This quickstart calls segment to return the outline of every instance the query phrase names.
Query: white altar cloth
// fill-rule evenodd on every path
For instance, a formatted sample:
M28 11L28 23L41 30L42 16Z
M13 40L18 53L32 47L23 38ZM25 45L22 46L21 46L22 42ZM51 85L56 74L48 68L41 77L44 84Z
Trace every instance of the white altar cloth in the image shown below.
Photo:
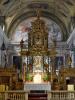
M45 90L50 91L51 89L51 84L49 83L43 83L39 84L29 83L25 83L24 86L24 90Z

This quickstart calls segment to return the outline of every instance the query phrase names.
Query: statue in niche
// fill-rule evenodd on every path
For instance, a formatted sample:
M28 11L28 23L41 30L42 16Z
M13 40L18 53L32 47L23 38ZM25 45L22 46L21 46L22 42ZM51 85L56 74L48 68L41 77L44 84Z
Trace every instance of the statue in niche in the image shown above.
M72 60L70 56L68 54L67 61L68 65L71 67Z

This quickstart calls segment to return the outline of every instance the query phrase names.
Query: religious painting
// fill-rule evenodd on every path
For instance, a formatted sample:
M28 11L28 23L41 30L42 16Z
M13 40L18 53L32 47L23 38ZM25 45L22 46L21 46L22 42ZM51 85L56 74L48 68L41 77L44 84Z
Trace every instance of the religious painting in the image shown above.
M33 71L36 72L38 71L42 72L43 70L43 60L42 56L34 56L33 59Z

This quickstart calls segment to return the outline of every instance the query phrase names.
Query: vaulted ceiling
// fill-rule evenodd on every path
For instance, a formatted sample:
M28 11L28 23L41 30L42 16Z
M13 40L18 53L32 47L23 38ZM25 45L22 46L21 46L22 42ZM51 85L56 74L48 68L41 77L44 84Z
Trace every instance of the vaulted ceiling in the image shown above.
M37 7L39 9L40 7L41 11L41 16L43 16L49 18L50 18L56 22L61 28L63 32L66 36L67 38L67 34L69 34L71 30L72 20L73 17L75 20L75 0L0 0L0 16L5 16L7 27L8 32L10 33L11 28L15 22L18 23L22 21L24 19L29 17L36 16L36 11Z

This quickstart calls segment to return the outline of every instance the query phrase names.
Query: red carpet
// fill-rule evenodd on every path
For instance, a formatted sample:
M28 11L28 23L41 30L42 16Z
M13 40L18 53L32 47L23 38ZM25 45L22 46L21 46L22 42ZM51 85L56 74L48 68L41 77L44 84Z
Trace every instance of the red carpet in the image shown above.
M28 98L28 100L47 100L47 94L45 93L34 92L30 92L32 93L29 93Z

